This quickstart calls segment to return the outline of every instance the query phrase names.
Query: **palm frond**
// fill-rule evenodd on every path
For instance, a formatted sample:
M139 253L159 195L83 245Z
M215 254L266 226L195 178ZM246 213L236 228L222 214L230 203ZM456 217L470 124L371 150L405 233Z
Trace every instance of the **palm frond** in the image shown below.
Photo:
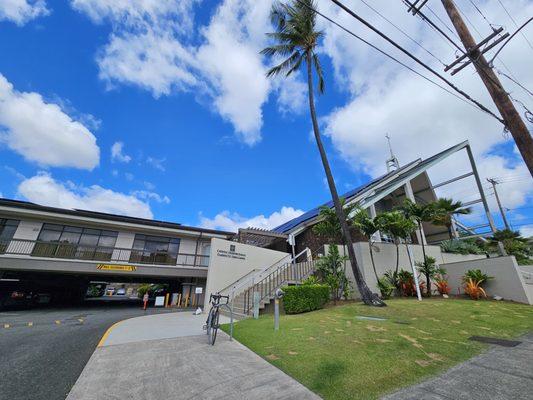
M260 53L260 54L264 55L269 56L282 55L280 56L286 57L290 55L294 52L295 48L295 46L288 44L277 44L279 45L275 45L264 48Z
M297 49L292 55L282 62L268 70L267 77L270 77L278 75L281 73L286 73L286 75L291 74L294 69L293 67L297 64L299 65L301 62L302 55Z

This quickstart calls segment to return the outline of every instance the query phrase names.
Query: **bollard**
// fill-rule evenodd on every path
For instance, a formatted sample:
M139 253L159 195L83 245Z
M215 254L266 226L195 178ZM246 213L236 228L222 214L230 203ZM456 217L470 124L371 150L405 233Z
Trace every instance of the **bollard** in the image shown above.
M282 296L283 298L284 293L279 287L275 292L274 313L274 327L275 331L279 331L279 300Z

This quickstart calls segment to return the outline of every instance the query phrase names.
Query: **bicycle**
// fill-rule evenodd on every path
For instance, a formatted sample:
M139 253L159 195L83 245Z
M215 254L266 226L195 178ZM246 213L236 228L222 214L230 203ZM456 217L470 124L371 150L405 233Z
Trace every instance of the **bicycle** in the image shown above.
M225 296L218 294L211 294L209 301L211 304L211 308L209 312L205 327L204 328L206 331L208 338L208 344L213 345L215 344L217 333L219 326L219 307L222 305L228 304L229 300L229 296ZM226 299L226 303L220 304L220 299Z

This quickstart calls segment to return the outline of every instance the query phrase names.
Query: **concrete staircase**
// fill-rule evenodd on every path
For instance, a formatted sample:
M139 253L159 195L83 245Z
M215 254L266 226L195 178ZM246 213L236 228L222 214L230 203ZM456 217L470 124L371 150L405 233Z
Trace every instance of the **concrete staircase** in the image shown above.
M254 307L254 299L258 302L260 311L264 309L274 298L276 290L284 286L299 284L316 271L316 261L311 260L310 250L306 249L291 260L284 263L271 266L262 270L254 270L242 277L233 284L220 291L221 294L230 296L230 300L229 304L233 311L234 317L240 319L247 318L253 315ZM305 253L310 261L293 262ZM221 308L221 313L227 314L227 311Z

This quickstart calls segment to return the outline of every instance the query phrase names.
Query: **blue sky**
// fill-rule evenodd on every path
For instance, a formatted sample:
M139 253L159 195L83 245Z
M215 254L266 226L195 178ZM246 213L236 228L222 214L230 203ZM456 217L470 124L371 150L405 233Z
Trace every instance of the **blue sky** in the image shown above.
M328 199L323 172L311 134L304 82L299 74L287 81L267 81L264 74L271 62L257 53L267 43L263 33L271 30L267 15L271 2L170 0L138 2L114 2L110 0L35 1L17 0L12 7L0 5L0 188L2 196L64 207L94 209L226 229L249 224L270 228ZM328 152L340 192L348 190L383 172L387 152L384 136L389 131L401 162L430 155L465 139L471 140L482 174L501 178L505 205L515 210L513 218L528 230L533 215L528 208L533 192L531 181L511 142L503 136L497 123L408 73L321 21L326 37L319 50L325 69L327 92L317 104ZM427 46L450 60L450 50L431 37L420 22L406 16L401 6L388 8L383 0L376 4ZM519 45L502 55L523 82L532 84L532 78L518 60ZM488 104L489 100L470 72L456 79ZM318 6L348 24L354 24L324 0ZM491 1L485 3L486 14L498 19L503 12ZM378 17L356 0L351 3L379 25ZM436 181L450 173L447 167L431 173ZM454 164L458 171L466 165L461 159ZM523 1L522 6L532 8L531 2Z

